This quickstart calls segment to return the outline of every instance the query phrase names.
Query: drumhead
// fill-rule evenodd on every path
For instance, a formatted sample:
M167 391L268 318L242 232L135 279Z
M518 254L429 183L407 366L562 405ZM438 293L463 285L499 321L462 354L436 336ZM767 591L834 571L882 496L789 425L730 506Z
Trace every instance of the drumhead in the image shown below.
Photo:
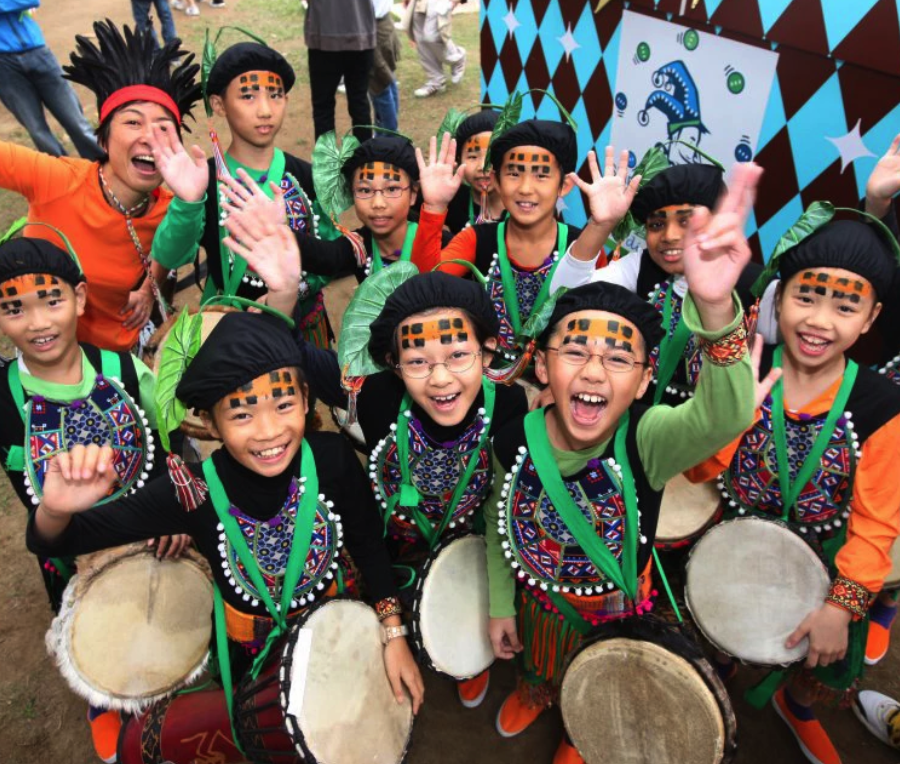
M314 608L295 626L285 647L281 668L282 698L287 724L300 753L312 764L357 764L364 761L374 764L398 764L404 758L412 727L412 706L408 699L402 705L396 702L384 669L381 627L373 610L362 602L341 599L327 601Z
M714 483L693 484L682 474L678 474L666 483L663 493L656 535L656 541L670 543L691 538L699 534L715 515L720 502L720 498Z
M830 578L824 565L805 541L778 522L750 517L728 521L711 529L695 545L687 565L685 591L686 603L701 631L719 649L746 662L761 665L786 665L801 659L809 652L807 638L791 650L785 647L785 641L807 615L821 605L830 588Z
M207 567L193 556L158 561L143 545L132 546L97 570L75 576L67 587L62 608L48 633L48 646L73 690L93 704L132 712L140 710L194 680L205 668L212 625L213 590Z
M728 704L723 688L718 698L692 663L669 649L650 641L620 637L585 644L569 663L561 687L560 704L566 729L577 749L588 764L720 764L733 749L733 726L726 723L722 703ZM725 705L728 721L733 722L730 706Z
M483 536L469 535L450 542L438 549L423 571L414 607L414 634L418 647L425 653L430 664L435 670L458 679L466 679L478 675L493 663L494 655L489 636L489 608L486 545Z
M900 588L900 544L896 540L892 547L891 552L892 568L884 582L883 588L886 590L892 590Z

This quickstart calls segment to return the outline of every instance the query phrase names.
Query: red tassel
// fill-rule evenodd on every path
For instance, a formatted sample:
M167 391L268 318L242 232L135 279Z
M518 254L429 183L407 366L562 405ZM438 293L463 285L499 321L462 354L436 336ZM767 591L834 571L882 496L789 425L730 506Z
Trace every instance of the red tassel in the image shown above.
M347 423L351 425L357 423L357 398L365 381L365 377L355 377L346 375L346 367L341 374L341 384L343 388L348 394L348 406L347 410L348 414Z
M755 303L749 308L745 316L744 321L748 339L751 344L755 341L756 330L758 322L760 299L757 299Z
M486 191L482 191L480 195L480 212L476 219L476 224L488 223L495 222L490 210L488 201L489 197L489 193Z
M531 340L526 346L518 359L511 365L502 369L493 369L489 367L484 369L485 376L490 380L496 383L501 383L507 385L511 385L520 377L524 374L530 364L536 349L536 340Z
M367 261L367 254L363 240L361 236L343 225L332 215L331 220L334 226L351 244L359 268L364 268Z
M209 490L204 480L194 477L181 458L177 454L169 453L166 460L168 472L175 488L179 501L186 511L193 511L205 501Z

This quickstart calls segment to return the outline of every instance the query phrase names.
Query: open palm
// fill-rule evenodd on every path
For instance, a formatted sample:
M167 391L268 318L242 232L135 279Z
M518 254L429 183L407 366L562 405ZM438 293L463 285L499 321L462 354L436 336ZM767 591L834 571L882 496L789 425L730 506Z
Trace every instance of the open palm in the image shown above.
M421 194L424 202L435 209L446 209L458 191L462 182L464 167L455 168L456 141L450 138L449 133L445 133L442 137L441 145L438 150L436 137L430 138L428 162L425 162L421 149L416 148L416 156L419 169Z
M604 173L601 175L596 154L593 150L588 152L588 164L592 180L588 184L575 173L570 173L570 177L582 192L588 201L592 221L597 224L614 226L623 218L630 208L642 177L637 174L629 183L627 179L629 153L623 150L620 155L618 169L615 164L615 152L613 146L608 146L605 151Z
M204 151L197 145L192 146L189 154L185 149L174 129L166 129L154 123L149 144L157 167L165 182L177 197L188 202L198 202L202 200L209 182L209 171Z
M900 134L894 138L889 150L880 159L876 165L867 182L866 191L866 196L875 199L890 199L900 191Z

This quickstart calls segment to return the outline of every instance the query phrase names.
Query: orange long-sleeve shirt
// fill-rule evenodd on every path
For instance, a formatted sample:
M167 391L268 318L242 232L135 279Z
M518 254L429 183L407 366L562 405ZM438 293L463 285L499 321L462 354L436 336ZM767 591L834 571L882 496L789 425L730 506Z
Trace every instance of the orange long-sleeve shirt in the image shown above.
M420 211L418 228L413 245L411 260L422 273L431 272L439 263L451 260L461 260L474 263L477 242L475 229L471 226L464 229L454 236L447 246L442 249L442 233L446 214L436 214L423 207ZM440 271L453 275L463 277L469 275L469 270L464 266L453 263L448 263L442 267Z
M855 468L846 540L837 555L835 561L839 574L858 583L873 593L881 590L885 578L891 570L891 549L900 532L900 479L896 471L897 456L900 451L900 414L889 420L867 438L863 445L862 455ZM741 436L708 460L685 473L692 482L708 482L727 469L743 437ZM802 408L791 412L791 418L799 419L800 415L821 416L832 407L842 379L840 377L828 390Z
M128 351L136 344L140 329L126 329L123 325L125 317L119 313L126 304L130 293L142 281L144 269L131 238L123 215L109 206L103 195L98 176L98 163L76 158L57 158L17 145L0 141L0 186L23 195L29 201L28 220L48 223L60 229L69 239L82 264L88 283L88 294L85 314L79 319L78 340L111 350ZM165 214L173 194L161 188L154 192L154 203L144 216L133 219L134 227L145 253L149 256L155 231ZM55 233L45 227L33 226L25 229L26 235L44 239L63 246Z

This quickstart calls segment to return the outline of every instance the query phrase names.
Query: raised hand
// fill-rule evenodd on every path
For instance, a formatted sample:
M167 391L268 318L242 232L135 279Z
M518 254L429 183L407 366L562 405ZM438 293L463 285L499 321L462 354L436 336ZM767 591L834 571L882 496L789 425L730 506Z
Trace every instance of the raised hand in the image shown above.
M752 163L735 164L727 192L712 214L704 208L695 208L684 243L683 255L684 271L690 293L700 311L706 329L713 330L720 328L718 320L707 323L708 312L704 308L717 308L720 317L724 315L723 310L729 314L726 324L734 317L731 308L731 294L741 274L751 259L751 252L743 230L752 207L762 168Z
M108 445L100 446L93 444L87 446L77 445L68 451L60 453L50 461L44 482L40 508L53 515L71 515L91 508L108 494L118 477L113 466L113 448Z
M274 225L279 225L286 222L286 212L281 189L276 183L269 181L269 186L274 195L270 199L243 168L237 170L239 181L233 178L225 178L221 180L220 191L226 199L222 204L223 210L231 216L242 212L249 216L253 216L269 222Z
M866 211L880 218L887 214L891 200L900 190L900 135L897 135L885 155L878 161L867 182L866 191Z
M613 228L625 215L630 207L641 181L641 176L637 175L627 182L629 152L625 150L620 153L618 169L615 164L615 150L611 145L605 148L604 170L601 176L596 153L592 150L588 152L588 164L591 176L591 183L586 182L573 172L568 176L582 192L588 201L591 220L595 224Z
M200 202L206 193L209 180L209 171L204 151L197 145L191 146L189 155L174 129L166 129L158 124L153 124L149 142L154 161L165 182L176 196L185 202Z
M429 154L427 164L419 147L415 148L420 177L420 191L423 200L433 212L443 213L458 191L462 182L465 166L455 167L456 140L450 138L449 133L445 133L442 137L440 149L438 151L436 137L432 136L429 143Z

